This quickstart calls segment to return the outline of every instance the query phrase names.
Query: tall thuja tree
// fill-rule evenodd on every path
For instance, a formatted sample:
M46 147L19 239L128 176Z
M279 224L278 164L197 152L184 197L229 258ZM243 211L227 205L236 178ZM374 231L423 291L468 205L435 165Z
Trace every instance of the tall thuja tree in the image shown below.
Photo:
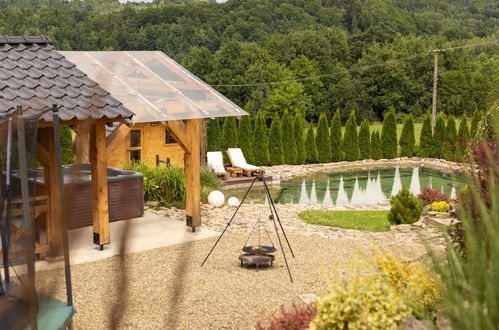
M360 159L368 159L372 156L370 156L371 150L371 144L370 127L369 122L365 118L360 125L359 136L359 143Z
M429 113L427 113L424 118L423 120L421 132L420 136L419 149L419 156L425 158L426 158L430 157L433 143L433 138L431 124L431 117Z
M325 114L323 112L319 118L317 128L316 143L318 158L318 163L327 163L331 161L331 149L329 135L329 128L327 119Z
M222 126L222 147L224 154L224 162L226 163L231 162L226 152L228 148L237 148L238 144L237 135L237 126L235 117L226 117Z
M402 157L411 157L414 155L415 143L414 124L414 120L412 114L407 114L404 121L400 139L399 144L401 149L400 153Z
M382 155L381 148L381 140L379 131L373 131L371 137L371 158L375 160L381 159Z
M397 137L396 128L395 111L394 107L390 107L389 111L385 115L382 127L381 137L382 149L383 157L389 159L397 157Z
M207 151L221 151L222 149L221 136L221 129L218 117L214 119L209 121L206 126L207 146Z
M340 112L338 108L333 117L331 126L330 131L331 155L331 162L337 162L342 161L344 157L343 150L343 144L341 126L341 121Z
M461 120L458 131L457 137L456 156L459 158L463 158L465 155L467 147L467 143L468 143L470 138L469 133L466 114L464 114Z
M309 123L306 140L306 162L309 163L317 163L317 158L318 158L316 145L316 141L314 132L314 128L312 123Z
M60 133L61 148L62 162L64 164L71 164L73 161L73 150L72 145L73 147L72 131L70 127L68 126L61 126Z
M447 152L448 147L447 144L447 137L445 124L445 120L442 114L443 113L439 113L436 120L433 137L433 145L431 155L431 157L436 158L444 158Z
M269 165L269 143L265 118L262 112L258 112L255 121L253 136L253 155L255 164L262 166Z
M476 136L478 126L483 116L483 112L477 109L475 109L471 123L469 133L470 139L474 139Z
M302 118L300 112L296 112L294 120L294 128L296 147L296 164L305 164L306 160L306 153L303 128L303 123Z
M345 128L345 132L343 142L343 148L345 155L345 160L350 161L354 161L359 159L360 152L359 149L359 144L355 111L351 111L349 118L346 123Z
M284 156L284 162L287 164L295 164L297 155L295 136L294 127L294 122L292 117L287 110L285 110L282 121L282 140Z
M282 130L281 121L278 112L276 112L270 126L269 133L269 147L270 161L270 165L279 165L284 164L284 160L282 138Z
M243 116L241 120L239 121L238 126L238 145L241 149L244 155L247 162L251 164L254 163L253 150L253 139L251 119L250 116Z
M446 159L451 160L455 159L455 151L457 139L457 132L455 118L452 114L448 118L446 128L448 151L446 155Z

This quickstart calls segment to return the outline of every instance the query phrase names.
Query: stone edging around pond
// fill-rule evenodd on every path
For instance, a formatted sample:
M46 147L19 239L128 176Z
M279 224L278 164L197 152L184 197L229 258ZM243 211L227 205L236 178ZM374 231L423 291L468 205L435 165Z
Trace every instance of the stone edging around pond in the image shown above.
M449 173L455 171L462 170L465 164L453 162L441 159L431 158L422 158L414 157L412 158L402 157L393 159L365 160L350 162L345 161L333 163L312 164L300 165L283 165L262 167L267 174L275 175L281 180L308 175L309 174L324 172L336 172L352 170L363 170L375 168L410 167L420 166L432 168L444 171Z

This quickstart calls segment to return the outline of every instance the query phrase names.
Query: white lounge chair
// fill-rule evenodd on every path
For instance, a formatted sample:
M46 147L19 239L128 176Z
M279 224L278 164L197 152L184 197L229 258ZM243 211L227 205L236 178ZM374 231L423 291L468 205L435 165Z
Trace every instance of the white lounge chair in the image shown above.
M207 152L207 163L210 169L218 176L224 176L224 179L226 179L229 173L225 170L223 160L223 156L221 151L217 151L215 152Z
M240 148L228 148L227 153L231 162L233 167L235 167L239 168L243 170L245 175L250 176L251 176L252 172L257 171L259 175L260 174L263 174L263 170L261 168L247 163L243 154Z

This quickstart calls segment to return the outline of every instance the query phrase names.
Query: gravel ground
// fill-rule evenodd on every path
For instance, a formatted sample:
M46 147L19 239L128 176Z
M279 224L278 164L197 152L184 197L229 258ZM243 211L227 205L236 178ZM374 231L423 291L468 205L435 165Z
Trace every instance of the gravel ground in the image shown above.
M296 255L295 259L288 259L295 282L290 283L281 252L277 251L274 267L261 270L240 268L238 258L247 236L239 233L230 233L225 235L204 267L198 267L217 238L209 239L132 254L122 257L115 257L96 262L72 266L74 305L78 312L74 318L74 329L110 329L112 315L122 315L118 328L122 329L233 329L250 328L259 320L264 320L282 304L288 306L301 303L297 295L306 293L323 294L326 289L326 269L331 273L335 270L347 276L350 262L356 259L371 259L376 250L387 251L405 260L415 260L425 253L421 245L401 245L388 241L374 244L369 240L333 239L312 235L289 234L289 238ZM65 298L62 270L38 273L38 288L45 292L50 292L61 299ZM55 289L52 283L60 283Z

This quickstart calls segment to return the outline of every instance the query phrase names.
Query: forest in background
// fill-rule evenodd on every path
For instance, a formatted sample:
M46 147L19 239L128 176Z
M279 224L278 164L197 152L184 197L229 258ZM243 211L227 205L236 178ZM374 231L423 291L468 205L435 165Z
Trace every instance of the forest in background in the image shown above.
M486 110L499 99L499 50L497 39L499 28L499 3L493 0L232 0L222 4L198 1L170 1L158 0L151 3L120 4L118 0L61 1L57 0L2 0L0 4L0 35L50 35L58 50L161 50L255 116L260 110L270 119L276 111L300 112L307 120L316 122L322 112L330 119L338 108L344 123L352 110L356 110L357 120L380 120L391 105L399 114L410 113L418 120L431 106L433 71L433 56L428 50L477 44L481 46L455 49L441 54L438 96L438 110L448 115L472 114L475 109ZM310 76L323 76L319 78L299 80Z

